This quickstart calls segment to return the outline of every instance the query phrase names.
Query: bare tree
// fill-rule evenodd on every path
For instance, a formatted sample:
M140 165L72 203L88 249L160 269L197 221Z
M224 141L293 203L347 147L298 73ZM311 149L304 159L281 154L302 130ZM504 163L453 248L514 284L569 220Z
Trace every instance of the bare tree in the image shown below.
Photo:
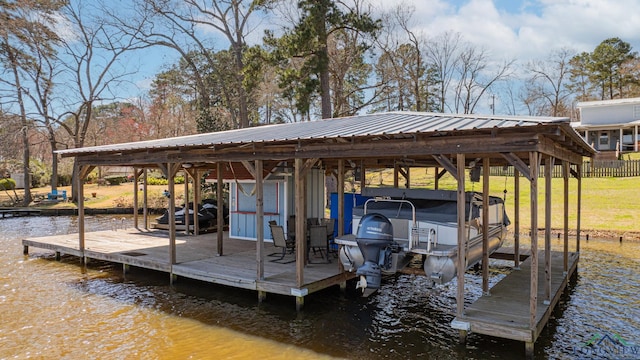
M438 110L445 113L445 108L452 109L452 107L447 105L447 96L449 92L449 87L454 77L455 72L459 62L459 50L462 40L462 35L458 33L447 31L430 40L426 48L426 55L428 60L433 66L438 79L439 79L439 93L440 105Z
M60 63L57 59L56 54L50 52L48 48L47 44L40 44L34 37L34 58L31 69L25 73L30 80L31 88L27 94L36 113L32 116L38 127L42 128L47 139L51 156L52 174L50 181L52 190L57 189L58 183L58 158L55 153L60 143L57 138L58 123L59 119L55 117L53 106L55 90L55 78L61 74Z
M383 16L383 35L378 38L378 45L382 51L375 68L379 79L383 85L381 92L388 102L379 108L390 110L432 111L439 107L440 103L436 88L439 83L435 69L425 59L425 48L427 44L425 35L418 31L414 30L415 26L413 19L415 9L411 4L402 3Z
M254 29L251 20L255 15L270 5L271 0L256 1L252 0L183 0L138 0L135 7L137 19L123 19L114 9L107 9L120 28L138 37L139 40L151 45L165 46L178 52L192 68L199 93L200 107L205 117L210 107L209 98L205 77L192 55L199 53L209 64L209 69L223 71L216 66L216 59L211 57L211 47L206 40L206 31L213 30L222 35L229 44L229 48L233 58L233 73L235 80L233 86L233 96L227 96L235 99L234 103L228 105L228 109L237 127L248 127L250 123L248 106L249 96L245 81L245 53L247 49L247 37ZM214 121L209 118L202 121Z
M7 2L0 2L0 16L3 20L3 24L0 28L0 64L7 75L0 78L0 82L12 90L9 99L13 103L11 107L18 106L18 115L21 120L21 127L20 131L23 149L23 167L25 186L23 205L27 206L31 202L30 157L29 129L33 126L28 116L25 102L28 92L23 84L25 73L34 71L38 46L42 49L46 49L48 54L54 53L50 45L58 38L49 26L54 23L53 14L60 4L54 1L28 1L16 2L11 1Z
M571 108L569 101L571 93L567 87L570 66L569 63L576 53L568 48L563 48L558 50L552 51L546 60L535 60L528 63L526 67L531 76L528 83L534 87L536 94L544 99L549 110L547 115L554 116L568 116Z
M508 77L511 73L511 68L515 60L507 61L501 64L495 66L495 70L489 69L490 63L485 50L476 47L468 43L460 54L457 69L459 77L455 89L455 100L454 104L456 112L468 114L473 113L479 101L487 91L495 83Z
M66 5L63 9L63 13L67 18L77 37L64 40L60 54L60 59L64 64L64 76L57 81L64 81L67 87L66 102L62 105L68 110L62 114L57 124L69 135L73 142L72 146L78 148L84 146L88 129L93 117L94 105L100 102L112 101L118 98L116 92L119 86L126 82L132 72L120 61L127 52L149 46L137 39L137 34L129 34L110 26L105 19L95 15L96 11L89 11L84 7L84 3ZM76 181L73 181L73 198L77 199ZM91 16L86 13L95 14Z

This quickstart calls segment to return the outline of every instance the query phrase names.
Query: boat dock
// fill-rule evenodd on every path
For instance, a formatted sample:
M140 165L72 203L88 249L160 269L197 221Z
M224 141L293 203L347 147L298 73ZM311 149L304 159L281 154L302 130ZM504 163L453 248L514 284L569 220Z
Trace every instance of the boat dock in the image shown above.
M4 218L8 215L13 216L11 217L24 216L39 215L41 211L40 209L22 208L0 208L0 213L2 216L2 218Z
M177 234L176 243L177 263L171 265L169 249L169 233L161 231L149 231L132 228L92 232L86 232L84 253L80 250L76 234L61 235L23 239L24 253L28 255L29 247L55 251L57 259L63 254L81 257L87 260L94 259L122 264L125 272L132 266L170 273L171 282L181 277L257 291L261 293L268 293L300 297L346 281L356 275L340 272L337 260L330 263L322 262L320 258L312 258L310 263L304 268L304 284L300 288L296 284L296 273L295 254L287 254L282 261L276 262L270 261L280 257L267 256L264 266L264 279L258 279L256 260L256 242L228 238L226 231L224 238L224 256L217 256L217 241L215 236L207 235L189 235ZM265 243L265 254L277 253L282 251L269 243Z
M527 353L532 352L533 345L547 323L555 307L568 284L569 280L576 271L579 258L579 253L571 252L567 254L568 271L564 272L564 252L551 251L551 272L553 276L549 301L546 298L545 281L538 281L537 303L534 327L531 326L529 281L531 274L531 257L527 257L520 265L519 269L515 269L490 289L489 292L470 305L466 306L462 316L457 316L452 323L452 327L476 333L525 342L528 348ZM545 264L542 260L538 265L538 273L542 278L545 273ZM510 249L500 249L504 251L496 258L506 258ZM544 258L544 251L539 251L539 257Z

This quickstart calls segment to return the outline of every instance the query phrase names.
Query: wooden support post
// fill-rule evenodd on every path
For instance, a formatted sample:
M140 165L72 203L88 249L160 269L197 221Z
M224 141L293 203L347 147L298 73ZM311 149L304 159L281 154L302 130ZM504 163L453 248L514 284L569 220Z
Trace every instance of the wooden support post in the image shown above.
M23 248L23 255L28 255L29 253L29 249L28 251L29 247L26 245L24 245Z
M545 296L544 300L545 304L550 304L552 294L551 287L551 230L552 212L551 208L552 204L552 176L554 165L554 158L551 156L545 156L545 169L544 173L545 179Z
M456 298L457 302L456 316L460 318L464 313L464 275L466 268L466 226L465 207L466 203L465 184L465 154L457 154L457 202L457 243L458 247L457 270L457 294ZM460 334L462 335L462 330Z
M344 223L345 212L344 211L344 181L345 177L344 164L344 160L339 158L337 166L337 180L338 216L337 235L341 236L345 234ZM338 267L340 272L344 272L344 266L341 261L338 261ZM342 244L339 247L339 254L342 250ZM345 290L346 288L346 281L345 283ZM363 164L363 170L364 168L364 162Z
M564 187L563 194L564 200L563 204L564 212L564 221L563 228L564 226L563 251L563 269L565 277L568 273L568 248L569 234L568 236L569 228L569 186L570 164L566 160L562 162L563 170L563 183Z
M192 169L190 175L191 175L193 192L194 194L194 201L193 199L194 205L194 235L198 235L200 232L198 215L199 205L201 201L201 188L200 183L199 170L195 169Z
M483 169L483 182L482 227L483 236L482 239L482 276L483 280L482 287L483 295L490 295L489 288L489 256L488 247L489 239L488 235L489 231L489 190L490 168L490 158L484 158L482 167Z
M398 164L394 162L394 169L393 174L394 188L398 188L399 186L399 166Z
M167 167L167 174L165 174L168 180L169 204L168 213L169 211L169 217L168 221L169 225L169 236L170 244L169 248L170 258L170 264L177 264L176 255L176 237L175 214L175 176L178 165L173 163L168 163L166 169Z
M305 202L304 184L305 180L303 165L303 159L296 158L294 162L295 202L295 224L296 242L295 246L296 250L296 283L298 288L302 287L304 283L304 269L306 254L305 250L306 244L306 239L305 226L306 220L304 216ZM303 303L303 297L297 297L296 305Z
M459 343L461 344L465 344L467 339L468 331L464 330L459 330Z
M264 204L263 173L263 160L255 160L255 170L256 192L255 190L256 198L256 228L257 242L256 247L257 279L264 280L264 258L265 254L264 241Z
M148 170L144 167L143 174L143 215L144 229L147 230L149 229L148 208L148 187L147 176Z
M434 185L434 189L437 190L438 190L439 186L439 177L440 179L439 172L439 168L437 167L435 167Z
M406 169L406 188L410 188L411 186L410 180L411 178L410 171L411 173L411 169L412 168L408 167Z
M130 265L128 264L121 264L123 265L122 267L123 275L125 275L129 272L130 268Z
M55 254L55 259L56 261L60 261L61 259L61 253L58 251L56 251Z
M534 357L534 342L525 342L525 358L529 359L533 359Z
M183 210L184 210L185 235L190 235L190 230L191 222L192 218L190 214L189 199L189 173L183 168L184 184L184 206ZM194 210L194 216L195 214L195 208Z
M338 160L337 177L337 187L338 209L338 236L341 236L345 234L344 223L344 183L345 177L344 162L343 158Z
M401 175L402 175L405 180L405 188L410 188L410 167L406 166L396 166L397 168L397 172ZM397 188L399 185L399 181L396 181L398 184Z
M361 161L361 165L360 172L361 173L360 180L360 188L361 194L364 189L365 189L366 185L366 168L364 162L365 161Z
M82 254L83 264L84 262L85 238L85 220L84 197L84 181L88 166L78 166L77 169L77 184L78 192L77 190L78 197L77 201L78 215L79 246L79 249Z
M581 214L581 210L582 188L582 165L577 163L577 188L578 186L577 195L577 213L576 236L576 252L578 253L580 252L580 248Z
M138 194L139 190L137 185L139 176L138 168L134 168L134 175L133 188L134 186L133 193L133 212L134 224L134 228L138 229L139 227L139 218L138 213L139 209L138 202Z
M223 195L223 165L220 161L216 164L217 178L216 194L217 200L217 256L223 256L224 222L224 217L223 208L224 204Z
M514 269L520 269L519 262L520 264L520 256L519 252L520 244L520 179L520 174L518 170L514 167L514 229Z
M265 300L267 296L267 292L263 291L258 291L258 302L261 303Z
M297 296L296 299L296 309L297 311L301 311L304 305L304 297L302 296Z
M530 152L529 156L530 156L529 164L530 170L530 193L531 239L531 248L530 281L530 319L529 324L531 330L535 331L537 324L536 320L537 308L538 274L538 230L538 183L539 165L538 158L539 154L536 152Z

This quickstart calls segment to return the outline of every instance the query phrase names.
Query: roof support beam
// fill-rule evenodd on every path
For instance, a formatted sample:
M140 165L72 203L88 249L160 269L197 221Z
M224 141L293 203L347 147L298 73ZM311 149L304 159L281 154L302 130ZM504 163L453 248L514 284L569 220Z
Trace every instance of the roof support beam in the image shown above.
M248 161L241 161L241 162L243 165L252 176L255 179L257 179L257 175L256 177L257 172L255 167Z
M540 139L544 135L527 133L523 134L510 133L492 137L467 135L452 137L448 136L438 137L427 137L420 140L406 139L377 140L369 139L363 139L357 142L327 144L323 142L310 142L301 147L291 144L287 145L279 144L271 146L264 146L260 152L255 152L253 148L237 147L231 147L226 149L202 151L202 149L196 149L178 154L158 151L151 153L136 152L122 154L114 158L111 154L95 153L81 155L77 158L82 164L103 165L129 165L142 167L146 165L171 162L212 163L219 161L253 161L258 159L278 161L298 158L311 159L366 158L372 158L372 153L376 156L397 157L425 156L443 154L454 154L460 152L467 154L481 154L478 157L494 153L541 151L545 146L541 145ZM547 151L552 151L554 147L548 148L551 141L546 143Z
M443 155L441 154L437 154L439 155L433 155L433 158L447 171L458 181L460 181L459 176L458 170L454 164L447 158ZM460 167L460 164L456 165ZM464 164L463 167L464 169Z
M524 163L521 159L514 154L512 153L501 153L501 154L505 160L521 173L530 181L532 180L530 176L530 170L528 165Z

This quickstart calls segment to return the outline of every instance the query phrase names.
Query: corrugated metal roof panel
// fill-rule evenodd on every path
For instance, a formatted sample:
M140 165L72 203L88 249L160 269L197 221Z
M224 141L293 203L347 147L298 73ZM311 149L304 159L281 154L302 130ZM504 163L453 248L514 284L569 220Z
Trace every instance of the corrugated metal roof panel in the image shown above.
M448 131L462 131L500 127L532 126L549 122L569 122L569 118L556 118L509 116L488 116L452 114L405 112L389 112L297 123L279 124L170 138L137 142L71 149L57 151L62 154L78 154L126 151L145 149L168 149L184 147L211 147L219 145L257 143L268 142L281 142L321 138L350 137L439 132Z

